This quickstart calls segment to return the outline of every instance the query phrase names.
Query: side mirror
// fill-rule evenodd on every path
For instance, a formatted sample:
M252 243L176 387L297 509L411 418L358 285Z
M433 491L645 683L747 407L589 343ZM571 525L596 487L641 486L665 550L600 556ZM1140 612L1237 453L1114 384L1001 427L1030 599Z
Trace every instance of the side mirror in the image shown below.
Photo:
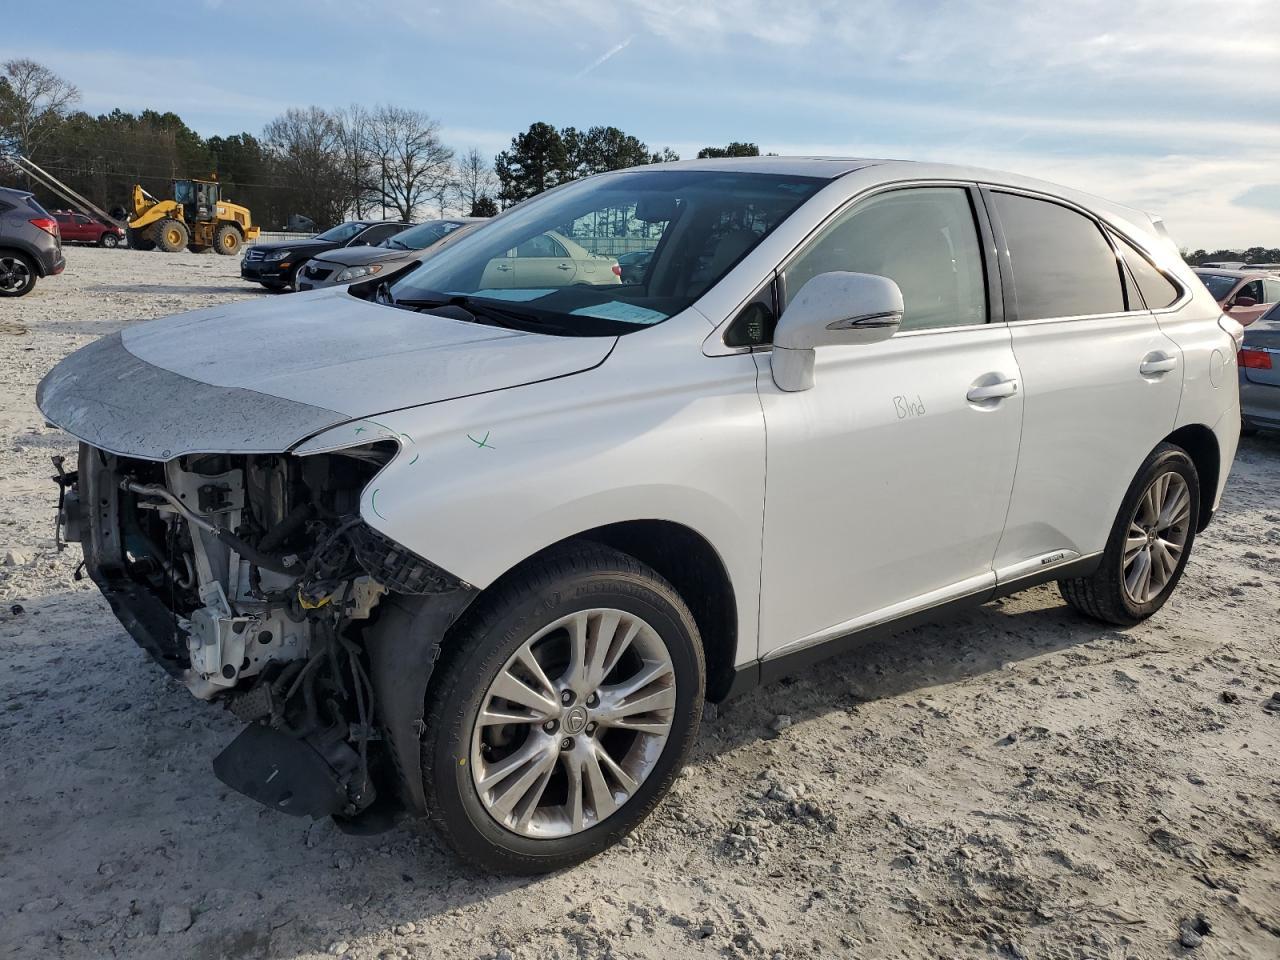
M893 280L875 275L847 272L828 272L813 277L806 282L779 318L774 335L771 363L772 376L779 389L790 392L812 389L814 382L814 348L836 344L870 344L889 339L899 328L904 312L904 302L900 289Z
M1247 296L1237 296L1232 303L1231 308L1251 307L1256 306L1258 301L1255 298Z

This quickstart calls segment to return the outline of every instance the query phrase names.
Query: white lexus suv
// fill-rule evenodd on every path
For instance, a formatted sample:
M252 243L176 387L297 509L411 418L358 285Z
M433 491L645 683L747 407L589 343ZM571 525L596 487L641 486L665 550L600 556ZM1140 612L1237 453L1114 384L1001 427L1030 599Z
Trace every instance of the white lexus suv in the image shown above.
M1050 580L1079 612L1118 625L1136 624L1165 604L1219 499L1236 449L1240 420L1235 354L1241 332L1179 258L1158 219L1068 189L984 170L893 161L760 158L673 163L605 174L557 188L510 210L425 262L356 286L202 310L127 328L69 356L41 382L37 402L48 419L81 440L78 468L61 475L61 525L128 632L199 698L221 700L246 726L213 762L224 782L274 808L367 830L403 814L430 817L459 854L488 869L537 873L575 863L616 842L649 813L671 784L695 739L704 699L718 701L875 636ZM639 275L587 283L573 270L522 271L518 250L551 232L601 257L650 253ZM515 280L493 285L495 261Z

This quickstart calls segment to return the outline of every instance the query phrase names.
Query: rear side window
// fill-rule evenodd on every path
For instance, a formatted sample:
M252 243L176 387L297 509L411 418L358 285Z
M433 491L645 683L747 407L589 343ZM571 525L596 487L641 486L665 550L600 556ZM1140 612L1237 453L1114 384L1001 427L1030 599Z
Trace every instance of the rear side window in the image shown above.
M1127 266L1148 308L1153 310L1167 307L1174 303L1180 295L1180 289L1162 273L1134 246L1122 237L1116 237ZM1130 303L1130 309L1140 309L1138 304Z
M1012 264L1017 320L1029 320L1119 313L1126 310L1117 257L1096 221L1055 202L993 191L994 208L1002 226Z
M1264 302L1271 303L1280 302L1280 280L1265 278L1263 279L1264 295Z
M923 329L982 324L988 319L982 255L968 190L957 187L920 187L879 194L861 202L830 224L785 270L785 292L789 303L809 279L823 272L844 271L881 275L895 281L901 290L905 309L901 330Z

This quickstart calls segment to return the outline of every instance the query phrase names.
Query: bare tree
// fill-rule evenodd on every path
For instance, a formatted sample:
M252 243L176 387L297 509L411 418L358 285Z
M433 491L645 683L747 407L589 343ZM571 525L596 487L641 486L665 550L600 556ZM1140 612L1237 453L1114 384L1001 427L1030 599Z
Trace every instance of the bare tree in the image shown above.
M473 147L460 156L455 165L454 178L454 194L459 208L464 216L479 216L476 212L477 206L484 210L488 205L483 203L484 198L490 200L497 195L498 185L497 178L492 168L478 149Z
M321 108L313 106L308 108L291 108L264 127L263 141L275 159L283 181L290 185L290 213L300 213L325 226L340 222L354 202L353 189L343 161L341 124L335 116Z
M423 112L389 105L375 107L370 118L369 146L371 163L376 165L380 181L380 191L386 204L402 219L410 221L419 207L442 196L451 182L453 153L440 139L438 122Z
M368 110L356 103L334 115L338 126L338 143L341 156L340 162L351 193L355 217L360 218L367 216L374 206L381 202L379 171L374 170L370 162L370 143L373 119Z
M29 59L10 59L0 66L0 143L29 157L37 155L41 145L80 97L78 89L46 67Z

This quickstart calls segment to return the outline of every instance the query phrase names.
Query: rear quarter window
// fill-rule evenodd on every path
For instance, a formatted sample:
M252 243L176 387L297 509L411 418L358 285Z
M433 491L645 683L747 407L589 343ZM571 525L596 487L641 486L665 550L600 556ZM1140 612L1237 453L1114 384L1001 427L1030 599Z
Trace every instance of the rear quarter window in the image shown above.
M1172 305L1181 296L1181 289L1153 265L1142 252L1122 237L1116 237L1130 273L1148 309L1160 309ZM1141 305L1130 302L1130 309L1139 309Z
M1004 234L1012 266L1017 319L1021 321L1120 313L1126 309L1118 258L1096 221L1062 204L1043 199L995 191L990 194Z

